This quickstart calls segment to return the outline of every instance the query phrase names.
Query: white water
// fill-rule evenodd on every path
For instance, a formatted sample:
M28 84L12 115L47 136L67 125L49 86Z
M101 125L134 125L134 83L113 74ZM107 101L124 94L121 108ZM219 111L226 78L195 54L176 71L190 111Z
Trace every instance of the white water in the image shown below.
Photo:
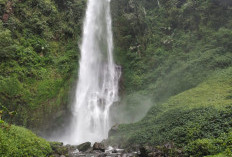
M110 108L114 102L118 101L118 83L121 73L120 68L115 65L113 58L113 40L110 10L110 0L88 0L88 4L85 17L82 43L81 48L81 54L79 74L79 79L77 85L75 99L72 110L73 117L71 126L68 132L68 136L65 137L64 142L71 144L79 144L87 141L94 142L100 141L107 138L109 130L111 126L110 121Z

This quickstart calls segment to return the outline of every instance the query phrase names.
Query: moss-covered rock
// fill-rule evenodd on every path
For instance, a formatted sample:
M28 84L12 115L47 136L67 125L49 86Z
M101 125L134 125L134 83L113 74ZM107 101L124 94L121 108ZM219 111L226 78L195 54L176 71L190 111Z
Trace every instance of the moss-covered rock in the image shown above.
M88 150L90 147L91 149L91 143L89 142L85 142L85 143L78 145L77 148L78 150L84 152Z

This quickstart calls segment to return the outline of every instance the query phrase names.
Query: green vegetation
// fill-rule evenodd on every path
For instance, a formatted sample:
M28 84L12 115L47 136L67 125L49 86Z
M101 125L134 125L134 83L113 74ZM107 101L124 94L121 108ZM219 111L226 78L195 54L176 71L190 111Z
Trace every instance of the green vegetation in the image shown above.
M13 121L15 124L22 125L27 127L36 128L47 125L54 114L67 108L68 100L68 94L72 84L76 78L77 61L79 56L77 43L81 32L81 21L85 5L85 0L70 0L66 1L48 0L38 0L22 1L14 0L10 1L6 0L1 0L0 3L0 86L0 103L7 107L8 109L19 113L14 117ZM9 117L3 115L5 120L9 120Z
M231 26L232 26L231 18L232 13L230 4L226 7L210 0L204 1L184 1L176 0L160 1L160 6L159 8L156 1L145 1L133 0L129 2L120 0L113 3L114 30L116 46L116 55L117 61L123 68L123 85L124 89L128 94L138 90L142 90L146 89L148 94L150 94L155 102L166 100L169 97L196 86L203 81L214 71L218 69L223 69L231 66L232 62L231 44L232 34Z
M0 156L10 157L33 156L41 157L50 155L52 150L48 142L43 139L38 137L30 131L26 129L12 125L12 123L36 130L49 126L56 119L53 119L59 111L59 116L63 116L64 110L68 108L69 94L77 75L77 61L79 57L79 51L77 43L81 34L81 24L85 7L86 0L19 0L0 0Z
M127 122L135 122L146 114L140 112L149 110L147 114L140 122L119 125L118 129L110 132L109 143L118 144L124 147L132 147L138 144L156 146L169 142L173 142L177 148L181 148L187 156L232 156L232 67L232 2L225 0L112 0L112 11L115 46L115 56L117 64L121 65L123 70L120 89L123 106L119 106L116 110L126 110L126 117L123 112L119 112L119 117L127 118ZM6 115L0 107L0 123L6 125L4 121L30 128L40 128L50 124L55 114L68 108L69 92L76 78L77 61L79 57L77 41L80 40L82 20L86 0L0 0L0 102L8 111ZM50 145L44 140L36 136L28 130L13 125L12 127L0 127L0 134L0 156L48 156L51 152ZM62 146L58 151L62 154L64 150ZM12 117L10 113L17 113ZM147 110L152 105L151 109Z
M4 126L1 125L0 130L0 156L5 157L23 157L21 156L29 157L34 156L45 157L49 155L52 151L50 144L45 140L41 138L38 137L30 131L24 128L15 126L13 124L10 128L7 124L2 125Z
M210 0L171 0L161 1L134 0L128 1L119 0L113 2L113 23L115 35L116 59L118 64L122 65L123 69L122 84L121 89L123 92L123 101L128 102L126 109L130 109L127 113L131 115L136 115L140 112L142 107L136 108L139 102L141 106L146 105L137 101L129 101L133 95L145 95L151 99L153 106L142 120L136 123L119 125L118 129L110 132L109 142L113 144L118 144L127 147L132 147L138 144L155 146L163 144L167 142L174 142L175 146L183 149L187 156L203 156L210 155L227 156L231 155L231 144L229 139L232 125L231 120L232 109L231 91L232 69L230 68L232 64L232 47L231 43L232 35L232 3L228 1Z
M124 147L133 146L134 144L149 145L158 145L170 141L174 142L177 147L185 148L188 155L200 156L214 154L224 151L227 153L231 153L231 141L232 117L231 118L232 111L232 101L231 97L232 85L232 68L220 71L216 71L209 79L196 87L172 97L165 103L156 105L150 109L145 118L139 122L132 124L128 124L120 125L117 132L112 133L109 139L112 143L121 143Z

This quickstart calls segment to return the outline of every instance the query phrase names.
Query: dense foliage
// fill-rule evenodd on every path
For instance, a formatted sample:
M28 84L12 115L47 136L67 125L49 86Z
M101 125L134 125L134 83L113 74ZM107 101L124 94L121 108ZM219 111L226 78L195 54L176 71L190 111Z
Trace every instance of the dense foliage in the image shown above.
M117 63L122 65L123 72L121 89L123 96L123 100L127 102L124 109L130 109L126 114L135 115L142 110L140 106L147 104L142 102L127 101L134 97L136 101L139 95L145 95L152 100L153 106L142 120L136 123L127 125L119 125L118 129L111 131L109 140L112 144L115 143L130 147L137 144L144 145L157 145L169 142L174 142L176 146L184 149L187 156L191 155L200 156L212 155L222 152L222 156L226 156L231 155L231 141L221 140L226 138L230 139L232 107L231 92L231 85L232 45L231 41L232 37L232 4L230 1L208 0L159 0L155 1L143 0L132 0L128 1L120 0L114 0L112 5L113 9L113 13L116 54Z
M187 155L203 156L198 153L204 153L204 155L208 155L218 153L227 149L230 150L231 145L230 141L225 144L225 140L220 140L222 138L227 138L226 134L230 134L232 127L232 108L231 89L232 68L218 72L211 76L210 79L191 89L170 98L166 103L158 104L152 107L144 118L137 123L120 125L116 131L117 132L110 132L111 135L109 139L111 144L118 143L124 147L132 147L138 144L143 145L157 145L169 142L174 142L177 147L184 148L189 154ZM207 145L218 140L215 147L209 149ZM200 151L201 141L206 148ZM219 147L214 150L217 145ZM227 140L230 140L229 136ZM230 151L226 153L232 153Z
M10 126L12 127L7 126L7 124L3 124L5 125L0 125L0 156L5 157L23 157L21 156L29 157L34 156L45 157L49 155L52 151L50 144L45 140L41 138L38 137L30 131L24 128L15 126Z
M118 1L114 0L112 5L113 9L114 30L116 46L116 55L117 61L123 68L123 86L127 93L131 93L137 90L142 90L146 88L156 102L164 100L170 96L175 95L187 89L194 87L201 82L213 71L231 66L232 62L232 46L230 41L232 37L231 22L232 18L231 3L224 6L222 2L207 0L198 1L190 0L174 0L160 1L134 0L126 1L120 0Z
M70 90L70 85L74 81L76 72L78 56L78 47L77 42L81 33L81 21L85 5L85 0L69 0L65 1L55 0L0 0L0 87L0 103L12 111L18 112L14 119L14 123L30 127L41 127L42 123L45 126L48 121L58 112L63 110L67 107L68 101L68 93ZM4 119L8 119L7 115L3 115Z
M168 142L174 142L175 146L183 149L186 156L205 156L210 155L231 156L232 140L232 95L231 91L232 65L232 2L227 0L112 0L112 11L115 46L115 56L117 64L122 66L122 78L120 83L121 105L114 110L118 115L114 117L116 122L118 117L127 118L126 122L135 122L146 114L140 111L148 111L147 116L137 123L119 125L118 130L111 131L108 142L126 147L137 145L149 145L156 146ZM79 57L77 41L80 41L82 21L86 0L0 0L0 124L6 121L33 128L49 125L50 120L62 116L63 110L67 108L69 91L76 75L77 61ZM51 148L46 141L37 137L29 131L20 127L13 126L8 128L0 127L0 156L46 156L51 152ZM15 115L5 114L4 109Z

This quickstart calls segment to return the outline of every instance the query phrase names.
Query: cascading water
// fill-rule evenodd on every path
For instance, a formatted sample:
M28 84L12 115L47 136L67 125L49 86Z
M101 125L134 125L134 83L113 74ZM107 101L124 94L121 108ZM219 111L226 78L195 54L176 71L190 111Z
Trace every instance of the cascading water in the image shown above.
M73 115L72 122L68 137L65 139L68 144L77 144L88 141L93 142L100 141L107 137L110 126L110 108L114 102L118 101L118 84L121 72L119 67L116 66L113 59L113 40L110 10L110 0L88 0L88 4L84 24L84 29L81 50L81 54L79 74L79 79L77 85L75 99L72 110Z

